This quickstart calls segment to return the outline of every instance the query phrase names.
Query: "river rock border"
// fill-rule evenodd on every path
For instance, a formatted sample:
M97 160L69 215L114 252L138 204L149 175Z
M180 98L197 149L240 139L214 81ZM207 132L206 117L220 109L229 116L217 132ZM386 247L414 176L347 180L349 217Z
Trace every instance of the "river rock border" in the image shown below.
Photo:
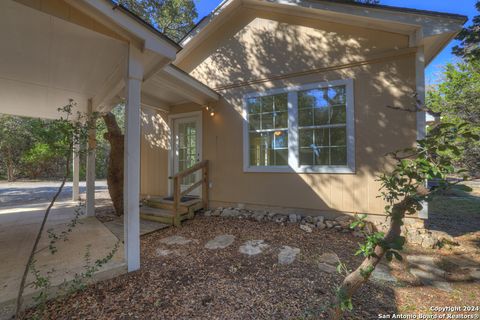
M299 224L299 226L304 232L311 233L314 229L318 229L322 230L326 229L333 230L344 233L350 233L356 237L363 238L365 233L370 234L377 231L387 232L388 228L388 220L382 219L379 221L367 222L365 227L362 231L359 228L351 229L350 224L355 220L353 216L341 215L333 219L320 215L315 216L292 213L288 214L261 210L251 210L243 208L227 207L219 207L215 209L204 211L202 215L217 217L241 219L246 219L259 222L265 221L269 221L281 224ZM453 238L444 232L426 229L422 220L411 223L406 223L402 228L402 234L405 235L407 243L420 246L424 248L438 248L456 246L458 245Z
M321 215L314 216L297 214L293 213L287 214L265 211L253 210L229 207L227 208L219 207L215 209L203 212L204 216L218 217L240 219L246 219L259 222L266 221L274 222L280 224L298 224L301 229L305 232L310 233L315 229L325 230L324 229L334 230L345 233L351 233L357 237L364 237L364 234L358 228L351 230L350 225L354 218L350 216L340 216L334 219L329 218L329 219ZM375 230L373 224L367 223L366 228L367 232L372 232Z

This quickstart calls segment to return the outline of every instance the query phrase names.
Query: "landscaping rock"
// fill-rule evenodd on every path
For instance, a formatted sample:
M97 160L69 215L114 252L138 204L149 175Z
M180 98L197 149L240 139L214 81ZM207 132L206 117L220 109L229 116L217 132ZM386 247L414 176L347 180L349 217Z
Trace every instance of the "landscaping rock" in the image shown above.
M321 272L330 273L330 274L334 273L338 272L337 271L336 267L325 263L319 263L319 265L318 265Z
M332 252L330 253L325 253L321 255L318 259L319 262L325 263L336 266L340 261L340 260L337 254Z
M287 219L288 218L284 215L277 215L274 217L274 221L277 223L282 223L286 221Z
M313 224L314 222L314 217L310 216L306 216L305 218L305 222Z
M193 241L193 240L185 238L186 237L181 236L173 235L175 236L171 236L161 239L159 242L169 245L185 245Z
M164 257L172 254L176 251L172 250L171 250L159 248L157 249L156 250L156 256L159 257Z
M241 214L239 210L234 209L230 208L226 208L228 209L224 209L221 214L221 217L237 217Z
M206 243L205 248L212 250L219 249L223 249L229 246L234 242L235 238L235 236L227 234L223 235L220 235L211 240Z
M296 257L300 252L300 249L298 248L287 246L283 246L280 251L278 255L278 263L280 264L287 265L292 263L295 261Z
M245 241L244 245L240 246L239 251L240 253L245 254L250 256L254 255L257 255L263 252L263 250L264 250L270 246L263 241L265 240L250 240L246 242Z
M218 208L217 208L213 211L211 215L214 216L220 216L222 213L223 209L224 208L220 207Z
M325 229L326 228L326 224L320 221L319 221L316 223L316 227L320 229L321 230Z
M309 233L311 233L313 230L312 226L309 224L301 224L300 226L300 230L301 229L306 232Z
M391 274L390 269L387 265L382 264L378 264L375 269L373 273L371 275L371 279L374 280L382 282L397 282L397 279Z
M334 225L332 221L328 220L326 220L325 223L327 228L330 229L334 227Z
M433 273L417 268L412 268L411 270L410 268L410 273L416 277L421 283L428 286L432 286L441 290L449 292L453 290L452 289L451 285L442 278L438 276Z
M288 219L289 217L289 222L293 223L297 223L299 219L299 217L295 214L289 214Z
M255 212L252 216L252 218L258 222L263 221L266 214L265 212Z
M204 216L211 216L212 215L212 211L210 210L208 210L204 212Z
M314 223L316 224L321 223L323 224L325 220L324 216L316 216L318 217L314 217Z

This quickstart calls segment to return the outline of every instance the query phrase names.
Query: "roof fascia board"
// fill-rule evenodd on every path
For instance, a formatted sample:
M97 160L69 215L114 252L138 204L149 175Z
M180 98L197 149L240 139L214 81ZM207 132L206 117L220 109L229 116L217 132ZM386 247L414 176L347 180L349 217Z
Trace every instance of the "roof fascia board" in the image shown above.
M453 29L463 25L463 19L450 17L428 15L415 12L404 12L397 10L381 7L353 5L335 2L325 1L314 1L302 0L298 1L284 0L245 0L245 4L261 4L272 7L276 5L286 6L284 8L297 8L314 9L325 12L325 16L334 16L346 18L346 22L351 21L353 16L355 21L364 21L370 24L370 28L383 29L385 23L392 24L393 29L398 28L399 32L403 34L402 29L415 28L424 28L424 37L447 32L451 32ZM374 24L379 22L379 27ZM326 18L322 15L321 19ZM336 22L340 22L337 18Z
M173 79L179 84L183 84L190 88L196 92L203 96L208 100L217 101L220 99L220 95L212 89L195 79L191 76L180 69L172 65L167 65L159 74L162 78L162 74L166 75L168 78Z
M179 47L161 37L155 32L121 10L116 10L109 1L87 0L64 0L71 5L96 19L99 23L103 24L110 28L114 28L116 32L120 32L132 40L135 45L142 44L141 50L150 50L171 60L175 59L176 55L179 50Z
M320 14L317 12L312 12L309 8L299 7L293 8L286 7L280 8L275 6L267 7L263 4L259 4L252 1L247 1L244 6L246 8L260 11L273 12L280 14L286 14L304 18L315 19L329 22L361 27L371 29L379 29L388 32L409 35L422 26L417 25L394 23L390 26L385 24L385 21L380 28L378 24L376 25L369 21L363 18L355 18L344 19L344 16L330 13Z

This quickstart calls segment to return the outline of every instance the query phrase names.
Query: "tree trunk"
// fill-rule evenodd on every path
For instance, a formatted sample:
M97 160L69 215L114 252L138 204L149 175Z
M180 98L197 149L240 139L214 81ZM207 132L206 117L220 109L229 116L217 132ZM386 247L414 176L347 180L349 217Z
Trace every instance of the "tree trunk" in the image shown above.
M114 113L108 113L102 116L107 128L107 133L105 133L104 138L109 141L111 147L109 157L107 175L107 182L110 196L112 200L115 211L118 216L122 216L124 212L123 195L124 171L124 136L120 128L117 123Z
M8 182L13 182L16 180L15 177L15 166L14 161L13 161L10 153L9 152L10 156L7 162L7 178Z
M367 282L371 274L377 265L379 264L386 252L386 249L377 244L374 251L376 255L366 258L356 270L346 276L338 291L335 299L333 308L330 311L330 319L335 320L343 319L343 311L341 308L342 301L349 300L363 284ZM406 198L401 202L393 206L390 224L390 227L384 239L386 243L394 242L397 238L401 236L401 228L406 209L411 199Z

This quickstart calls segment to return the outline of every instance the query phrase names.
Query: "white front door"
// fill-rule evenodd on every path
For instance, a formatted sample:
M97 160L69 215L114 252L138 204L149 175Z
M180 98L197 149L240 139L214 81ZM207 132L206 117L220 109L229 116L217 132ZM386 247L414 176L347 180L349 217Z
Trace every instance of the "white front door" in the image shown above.
M176 118L173 119L173 139L172 143L173 149L173 173L174 175L191 167L202 160L201 147L202 136L201 127L201 113L197 116L192 116ZM197 172L182 179L181 184L182 191L201 179L201 172ZM195 196L199 196L201 191L200 187L191 192L189 195Z

